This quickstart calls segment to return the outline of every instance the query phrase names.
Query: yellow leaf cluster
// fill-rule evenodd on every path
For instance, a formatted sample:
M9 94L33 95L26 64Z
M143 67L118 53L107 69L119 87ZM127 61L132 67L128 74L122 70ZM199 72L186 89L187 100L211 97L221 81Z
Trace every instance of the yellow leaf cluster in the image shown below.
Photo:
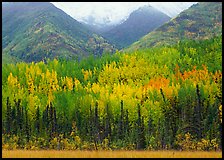
M84 75L84 80L86 81L90 78L92 77L92 71L90 70L86 70L82 69L83 77Z
M13 88L18 87L19 89L20 85L16 76L15 78L10 71L10 73L8 77L8 86L9 84L10 88Z
M50 92L49 90L47 103L49 106L52 101L53 103L54 97L54 96L51 90Z
M68 89L69 90L71 90L69 91L73 90L73 81L71 77L70 78L66 77L67 79L66 78Z
M82 88L82 86L80 82L77 78L74 78L74 83L73 87L74 85L76 90L77 90L81 88Z

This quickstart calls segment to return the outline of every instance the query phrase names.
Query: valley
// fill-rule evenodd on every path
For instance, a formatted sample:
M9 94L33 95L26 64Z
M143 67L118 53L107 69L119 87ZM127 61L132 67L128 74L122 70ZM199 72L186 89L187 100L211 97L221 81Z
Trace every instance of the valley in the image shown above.
M172 18L158 10L151 5L140 7L132 12L125 21L101 32L76 20L49 2L32 2L28 3L10 2L3 5L2 31L2 149L4 158L16 155L44 157L50 157L59 153L65 152L64 157L86 156L91 157L168 157L198 157L202 158L211 157L220 157L222 149L222 10L222 2L200 2L193 5L176 16Z

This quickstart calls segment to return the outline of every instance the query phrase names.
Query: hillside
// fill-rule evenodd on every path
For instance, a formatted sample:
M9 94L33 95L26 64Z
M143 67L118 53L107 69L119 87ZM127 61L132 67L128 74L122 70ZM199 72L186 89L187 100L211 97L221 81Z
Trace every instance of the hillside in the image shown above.
M116 26L110 30L103 33L102 32L102 36L109 40L110 42L115 44L120 49L127 46L131 44L137 40L141 37L150 32L161 25L168 21L170 17L158 10L148 5L149 6L144 6L132 12L126 21Z
M157 46L174 44L179 41L185 39L208 39L212 37L217 36L222 34L222 2L201 2L191 6L190 8L182 12L176 17L163 25L152 32L146 35L125 49L126 51L131 50L136 50L142 48L148 48L153 46Z
M19 155L25 151L34 151L38 157L41 150L50 157L50 152L68 152L78 151L86 156L85 152L97 150L98 154L125 151L134 152L139 149L142 153L156 151L167 151L172 152L172 158L179 152L192 156L192 152L202 155L206 153L221 153L222 149L222 35L222 3L200 3L183 12L178 16L155 30L141 39L124 52L118 51L114 54L102 52L107 50L112 52L115 48L104 39L91 31L56 7L49 3L9 3L3 4L3 20L2 49L3 53L2 76L2 150L8 152L15 150ZM134 13L136 21L141 19ZM146 8L141 8L145 14Z
M100 55L104 52L114 52L115 48L111 45L104 39L100 36L91 31L68 15L61 10L55 7L53 4L45 2L34 2L16 3L15 2L11 3L3 4L2 17L2 43L3 54L7 54L18 58L27 62L36 61L40 61L49 58L51 59L55 57L70 58L81 58L86 56L90 54Z
M46 62L31 63L3 64L2 69L2 103L2 149L7 150L15 149L26 150L71 150L96 150L100 151L105 150L109 151L116 150L152 150L215 151L222 150L222 42L222 37L220 36L208 40L184 41L173 46L165 47L151 48L125 53L118 53L111 55L104 55L99 58L89 57L80 61L69 61L55 60Z

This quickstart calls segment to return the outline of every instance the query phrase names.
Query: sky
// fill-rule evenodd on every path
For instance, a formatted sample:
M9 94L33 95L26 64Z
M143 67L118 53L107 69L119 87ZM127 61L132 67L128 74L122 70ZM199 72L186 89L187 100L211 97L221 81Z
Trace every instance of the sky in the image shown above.
M151 4L150 5L167 14L168 16L173 17L175 16L185 9L186 9L194 3L198 3L196 2L50 2L53 4L58 8L62 9L65 12L69 15L77 20L82 22L91 21L97 25L98 24L99 25L107 23L107 25L111 25L119 23L123 20L127 18L132 11L137 9L141 6L147 5Z

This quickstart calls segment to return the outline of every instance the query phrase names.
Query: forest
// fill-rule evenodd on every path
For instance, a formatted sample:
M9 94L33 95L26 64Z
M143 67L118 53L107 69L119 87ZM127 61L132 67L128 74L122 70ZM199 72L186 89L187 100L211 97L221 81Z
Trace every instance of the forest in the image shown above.
M72 150L165 150L201 150L209 151L222 149L222 35L206 40L183 40L174 45L157 47L126 52L117 52L113 55L103 54L102 57L90 56L79 61L57 59L32 63L21 62L14 64L2 64L2 149L28 149L32 150L45 149Z

